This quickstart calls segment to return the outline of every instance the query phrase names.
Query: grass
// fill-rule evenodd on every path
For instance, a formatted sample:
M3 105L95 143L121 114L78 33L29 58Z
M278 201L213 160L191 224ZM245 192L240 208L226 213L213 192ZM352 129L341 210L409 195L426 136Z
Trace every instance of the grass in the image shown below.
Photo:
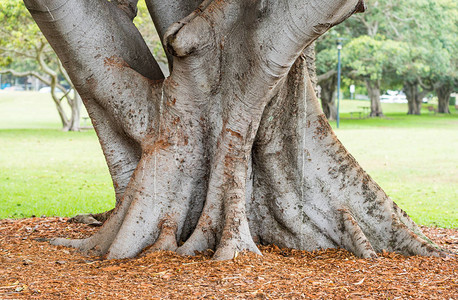
M431 225L452 228L458 228L458 113L454 108L450 108L452 114L448 115L433 114L428 112L425 104L421 116L406 116L407 104L382 104L386 118L350 119L349 111L358 111L360 106L368 106L369 102L344 100L342 104L342 117L339 130L335 128L335 122L331 122L339 138L347 148L363 167L399 206L405 210L418 224Z
M59 131L59 119L49 95L29 92L0 93L0 208L0 218L48 215L69 216L79 213L104 211L113 207L114 195L110 178L95 132L65 133ZM344 100L342 104L342 117L340 129L336 129L338 137L369 173L384 189L400 207L407 211L417 223L452 228L458 228L458 114L453 107L451 115L434 115L425 110L422 116L409 116L405 114L407 104L383 104L386 119L349 119L349 112L360 110L358 106L367 106L369 102Z
M0 176L0 218L10 217L14 218L46 215L51 216L71 216L78 213L91 212L101 212L110 208L114 200L114 194L111 181L101 150L94 132L66 133L53 129L9 129L0 131L0 167L1 171Z
M0 218L14 217L15 218L46 215L51 216L71 216L78 213L95 212L101 212L111 208L114 203L114 194L111 181L100 146L94 131L78 132L60 132L60 121L52 100L48 94L26 92L2 93L0 95L0 208Z

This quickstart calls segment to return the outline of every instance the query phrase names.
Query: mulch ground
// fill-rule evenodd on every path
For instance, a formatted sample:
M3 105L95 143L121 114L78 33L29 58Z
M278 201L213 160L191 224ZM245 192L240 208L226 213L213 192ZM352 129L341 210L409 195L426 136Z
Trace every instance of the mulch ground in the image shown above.
M453 258L407 257L391 253L383 253L379 259L371 261L359 259L344 250L328 250L309 252L281 249L275 246L262 247L263 257L252 254L241 254L231 261L219 262L213 261L203 254L195 257L182 257L170 252L156 252L137 259L112 260L108 261L81 255L73 249L53 246L45 242L39 242L40 238L59 236L78 238L89 235L97 229L85 225L69 223L63 218L33 218L16 220L0 220L0 299L169 299L224 299L250 298L269 299L294 299L305 298L338 299L348 298L353 299L458 299L458 261ZM458 252L458 229L423 228L424 232L442 247Z

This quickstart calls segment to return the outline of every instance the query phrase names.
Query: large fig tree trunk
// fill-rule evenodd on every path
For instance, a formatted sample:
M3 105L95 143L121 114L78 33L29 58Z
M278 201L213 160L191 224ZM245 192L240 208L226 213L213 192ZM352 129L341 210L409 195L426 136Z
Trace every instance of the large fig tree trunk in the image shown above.
M25 0L26 5L55 50L83 99L98 135L113 179L118 205L99 231L89 238L80 240L54 239L53 244L77 247L83 251L112 258L134 257L147 247L151 250L166 249L189 255L201 250L214 249L214 259L227 259L244 250L260 253L255 243L274 243L281 246L309 250L340 246L362 257L376 257L376 252L384 249L405 254L440 255L442 251L427 240L411 220L362 169L337 139L319 107L308 70L304 51L320 34L365 7L360 0L253 0L206 0L195 9L186 1L148 1L154 24L164 32L164 46L173 59L171 75L166 80L133 23L136 1L55 0Z

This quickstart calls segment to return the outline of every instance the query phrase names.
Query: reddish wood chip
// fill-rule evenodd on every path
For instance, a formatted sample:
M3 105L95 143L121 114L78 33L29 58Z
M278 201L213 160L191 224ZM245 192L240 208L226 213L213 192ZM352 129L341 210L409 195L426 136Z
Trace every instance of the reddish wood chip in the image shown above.
M378 260L361 260L343 250L336 249L308 252L289 249L281 249L276 246L261 247L263 255L241 254L234 260L222 262L211 261L205 254L193 257L182 257L170 252L157 252L135 259L114 260L106 261L93 257L84 257L73 249L53 246L46 242L48 238L58 236L77 238L88 236L98 228L68 222L61 218L33 218L16 220L0 220L0 299L135 299L139 298L152 299L172 298L176 299L221 298L289 299L310 298L337 299L349 298L458 299L458 260L454 258L408 257L384 252ZM422 227L424 233L443 247L458 252L458 230Z

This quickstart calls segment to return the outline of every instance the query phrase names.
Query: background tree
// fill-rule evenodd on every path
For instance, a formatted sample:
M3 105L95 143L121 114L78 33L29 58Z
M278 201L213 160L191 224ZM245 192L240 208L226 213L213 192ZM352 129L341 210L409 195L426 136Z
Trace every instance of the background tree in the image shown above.
M337 38L336 34L327 34L325 38L319 39L316 49L317 53L316 58L316 62L318 78L318 84L320 87L320 92L321 106L324 113L328 120L335 120L337 115L336 103L335 102L336 98L337 78L337 64L336 66L337 51L335 46L336 38Z
M428 0L410 2L406 7L402 7L402 15L396 17L396 25L392 35L393 39L403 42L404 53L397 66L397 71L404 83L404 89L409 102L409 114L420 114L422 100L428 92L435 91L439 101L438 111L442 113L449 112L448 104L450 95L454 88L457 76L457 57L456 53L457 35L457 12L457 6L454 1L444 0L434 1Z
M456 81L457 73L456 68L457 22L458 9L455 1L445 0L427 0L400 2L389 0L367 0L368 10L366 14L361 14L338 26L319 41L334 40L337 36L344 37L354 48L350 62L354 66L349 66L344 63L343 67L364 68L376 73L379 80L371 82L368 92L371 99L372 107L377 108L377 87L395 89L399 84L403 85L408 101L408 114L420 114L422 100L427 93L435 91L439 99L439 112L448 111L448 101L449 95L456 87ZM366 54L357 52L357 46L362 50L362 46L355 45L351 40L367 36L375 42L369 47L369 39L365 39L368 50L379 59L389 59L384 63L380 62L378 67L389 67L384 70L377 70L370 59L366 56L363 60L353 54ZM325 52L332 52L335 47L333 43L319 44L318 49L318 74L321 75L336 69L335 64L329 64L321 58L329 56L332 62L333 56ZM367 84L367 76L363 75L364 70L356 70ZM391 48L394 52L389 55L387 47L395 46L397 42L397 47ZM343 57L347 54L347 45L344 45ZM381 112L371 111L372 115L376 115ZM344 74L350 72L346 69Z
M353 69L356 75L364 80L371 102L371 111L370 116L374 117L383 115L380 99L382 84L382 80L388 80L389 77L396 73L397 58L401 57L402 47L398 42L390 40L381 40L364 35L350 41L346 46L343 56L343 63Z
M430 58L433 63L430 64L430 76L425 80L429 80L438 98L438 113L450 113L449 106L449 101L451 93L456 90L458 83L458 7L457 1L443 0L434 2L428 2L429 13L427 21L430 30L434 32L436 37L434 40L431 35L429 40L433 46ZM437 20L441 20L436 25Z
M405 43L406 51L403 51L400 58L402 62L397 66L397 72L399 76L399 81L403 82L403 91L405 92L408 103L408 114L419 115L421 114L421 108L423 99L428 93L432 91L432 88L426 88L425 86L421 87L421 78L428 75L429 66L425 64L426 62L423 56L428 55L427 49L416 47Z
M324 32L365 7L360 0L321 1L279 0L241 1L147 1L150 13L169 55L170 76L165 78L131 19L135 18L137 1L49 0L25 0L26 5L59 57L83 99L101 143L119 200L114 212L94 236L81 240L55 239L54 244L72 246L84 251L112 258L134 257L145 248L171 250L185 255L212 248L216 259L229 259L244 249L259 253L256 242L309 250L332 247L343 247L362 257L376 257L376 252L385 249L406 254L443 255L442 251L426 239L415 224L381 189L363 170L337 139L319 108L312 82L314 69L304 53L311 57L308 47Z
M81 98L74 88L67 74L63 68L60 62L20 0L5 0L0 3L0 67L1 65L0 74L10 74L19 77L33 76L51 88L51 95L54 102L62 124L63 131L78 131L80 127ZM70 109L70 115L65 108L65 101ZM69 86L64 86L65 82Z

